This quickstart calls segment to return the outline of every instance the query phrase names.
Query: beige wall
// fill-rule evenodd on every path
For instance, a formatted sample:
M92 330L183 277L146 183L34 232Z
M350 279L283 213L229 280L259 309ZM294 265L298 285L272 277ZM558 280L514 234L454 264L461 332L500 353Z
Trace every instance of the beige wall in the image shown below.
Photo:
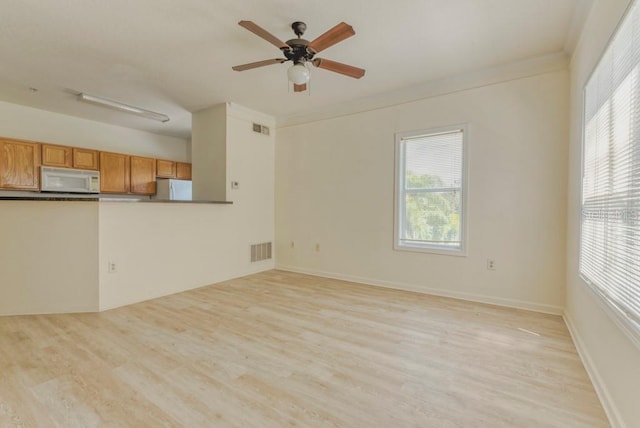
M584 84L592 71L629 2L628 0L597 0L583 29L582 35L571 62L571 134L569 172L568 211L566 318L570 324L575 341L613 425L633 427L640 426L640 408L638 404L640 395L640 351L615 323L578 275L581 168L582 93Z
M96 149L145 156L170 159L180 161L188 161L188 142L183 139L159 135L132 129L79 118L0 101L0 137L14 138Z
M568 136L568 72L559 71L343 117L279 129L276 151L276 217L277 265L281 268L407 289L560 313L564 304L567 140ZM460 257L393 251L394 163L394 133L438 127L467 122L469 130L469 222L468 257ZM495 258L497 269L491 272L486 269L486 258ZM315 251L316 242L320 244L320 252Z
M101 203L100 211L100 311L170 294L273 268L273 260L249 263L250 244L262 237L245 227L246 207L236 205L108 203ZM108 273L108 261L115 261L118 269L115 273ZM262 239L271 239L268 231L263 231Z
M0 315L44 313L88 312L98 310L98 203L92 202L0 201Z
M228 105L224 103L193 113L192 118L192 131L191 152L192 156L196 161L193 165L192 171L194 184L193 189L193 199L198 200L216 200L223 201L227 200L227 143L228 139L227 128Z

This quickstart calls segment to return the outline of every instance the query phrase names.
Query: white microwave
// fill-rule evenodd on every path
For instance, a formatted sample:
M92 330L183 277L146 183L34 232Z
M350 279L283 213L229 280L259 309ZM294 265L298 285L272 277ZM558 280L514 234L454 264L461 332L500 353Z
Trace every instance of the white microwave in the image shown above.
M98 171L45 167L41 167L41 192L48 192L71 193L100 193L100 174Z

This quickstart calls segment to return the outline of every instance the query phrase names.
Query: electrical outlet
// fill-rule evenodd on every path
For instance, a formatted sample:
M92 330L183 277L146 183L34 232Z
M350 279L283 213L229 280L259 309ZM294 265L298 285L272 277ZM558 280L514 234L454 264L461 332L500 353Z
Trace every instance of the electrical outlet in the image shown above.
M315 251L318 252L320 252L320 244L318 243L316 243L315 247Z
M116 273L117 271L117 265L115 261L109 261L108 264L108 272L111 273Z
M239 189L239 182L237 181L231 181L231 189Z
M494 270L496 269L495 262L493 259L487 259L487 270Z

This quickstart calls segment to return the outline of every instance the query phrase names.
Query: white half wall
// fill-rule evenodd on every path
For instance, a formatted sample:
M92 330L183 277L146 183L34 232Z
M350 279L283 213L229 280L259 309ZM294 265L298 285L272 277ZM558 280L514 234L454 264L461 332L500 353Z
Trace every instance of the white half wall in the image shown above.
M0 101L0 137L20 139L101 150L181 161L189 161L188 146L187 140L132 129L79 118L24 106Z
M273 268L273 260L250 263L250 246L256 239L271 239L269 229L261 230L262 235L258 234L244 223L249 207L245 205L171 204L160 203L100 203L100 310L105 310L199 287ZM108 273L108 265L111 261L116 263L117 270L113 273Z
M279 128L276 150L276 232L277 268L292 270L400 288L561 314L564 304L567 140L569 72L562 70L366 112L294 126ZM393 250L394 170L394 133L433 128L461 123L468 123L469 143L468 257L460 257L398 251ZM487 258L495 259L496 271L486 270Z
M93 312L98 310L98 204L94 202L9 201L0 201L0 315L83 312Z
M614 427L640 427L640 351L616 324L578 274L580 207L581 169L581 134L584 84L594 68L630 1L626 0L597 0L594 5L584 27L571 63L571 129L568 190L567 276L566 317L576 344L611 422Z

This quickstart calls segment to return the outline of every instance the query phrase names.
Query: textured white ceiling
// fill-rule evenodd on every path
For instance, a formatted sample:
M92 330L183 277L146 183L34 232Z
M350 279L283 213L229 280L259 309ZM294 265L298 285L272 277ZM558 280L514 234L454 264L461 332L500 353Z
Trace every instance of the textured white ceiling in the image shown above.
M569 50L589 0L309 0L21 0L4 2L0 14L0 100L164 134L189 138L190 132L190 112L228 100L274 116L278 121L388 92L401 90L449 76ZM357 35L317 55L364 68L368 71L364 78L356 80L324 70L312 69L311 93L295 94L288 86L286 75L287 63L241 72L230 70L234 65L282 56L278 49L237 25L241 19L254 21L283 40L295 37L290 28L291 21L302 20L309 26L304 38L311 40L343 20L354 27ZM165 124L77 102L74 93L86 92L167 114L172 120Z

